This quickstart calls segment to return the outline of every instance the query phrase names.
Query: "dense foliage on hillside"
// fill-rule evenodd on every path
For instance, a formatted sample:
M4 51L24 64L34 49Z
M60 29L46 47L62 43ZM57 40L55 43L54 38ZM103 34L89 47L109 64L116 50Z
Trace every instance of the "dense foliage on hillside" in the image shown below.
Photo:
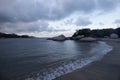
M87 29L82 29L78 30L74 33L72 37L75 37L80 35L84 35L86 37L96 37L101 38L109 36L113 33L118 34L119 38L120 36L120 27L116 29L108 28L110 29L97 29L93 30Z
M0 38L32 38L32 36L24 35L11 34L1 33L0 31Z

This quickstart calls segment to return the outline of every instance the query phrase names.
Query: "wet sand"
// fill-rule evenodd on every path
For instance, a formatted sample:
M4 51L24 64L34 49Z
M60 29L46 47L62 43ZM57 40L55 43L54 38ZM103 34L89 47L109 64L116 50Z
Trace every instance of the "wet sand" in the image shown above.
M81 69L77 70L73 72L60 77L55 79L56 80L120 80L120 40L103 40L108 44L112 46L113 46L113 50L106 55L100 60L92 63L86 66Z

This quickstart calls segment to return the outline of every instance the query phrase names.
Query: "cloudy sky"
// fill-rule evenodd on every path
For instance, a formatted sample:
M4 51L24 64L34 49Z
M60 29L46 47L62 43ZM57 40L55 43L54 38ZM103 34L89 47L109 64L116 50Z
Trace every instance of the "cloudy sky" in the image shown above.
M70 36L76 31L74 30L85 28L97 29L106 28L115 28L119 27L120 21L120 0L0 0L0 32L12 33L23 34L27 34L39 37L48 37L55 36L61 34L65 34L66 36Z

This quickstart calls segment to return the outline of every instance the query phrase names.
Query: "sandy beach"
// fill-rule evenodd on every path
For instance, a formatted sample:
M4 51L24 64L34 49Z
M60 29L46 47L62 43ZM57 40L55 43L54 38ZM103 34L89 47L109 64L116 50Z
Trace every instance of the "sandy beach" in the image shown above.
M100 60L92 63L86 66L81 69L77 70L73 72L60 77L55 79L56 80L120 80L120 40L108 40L104 39L103 41L104 41L111 46L113 46L113 50L106 55Z

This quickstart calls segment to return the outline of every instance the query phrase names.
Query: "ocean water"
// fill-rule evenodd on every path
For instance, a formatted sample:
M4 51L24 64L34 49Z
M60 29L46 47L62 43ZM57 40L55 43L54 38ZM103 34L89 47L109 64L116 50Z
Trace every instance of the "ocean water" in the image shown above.
M0 39L0 80L51 80L55 79L55 78L71 72L77 69L79 69L89 64L94 61L99 60L110 51L112 50L112 47L108 45L104 42L99 41L97 42L88 43L76 41L69 40L61 42L54 41L43 39L32 38L30 39Z

